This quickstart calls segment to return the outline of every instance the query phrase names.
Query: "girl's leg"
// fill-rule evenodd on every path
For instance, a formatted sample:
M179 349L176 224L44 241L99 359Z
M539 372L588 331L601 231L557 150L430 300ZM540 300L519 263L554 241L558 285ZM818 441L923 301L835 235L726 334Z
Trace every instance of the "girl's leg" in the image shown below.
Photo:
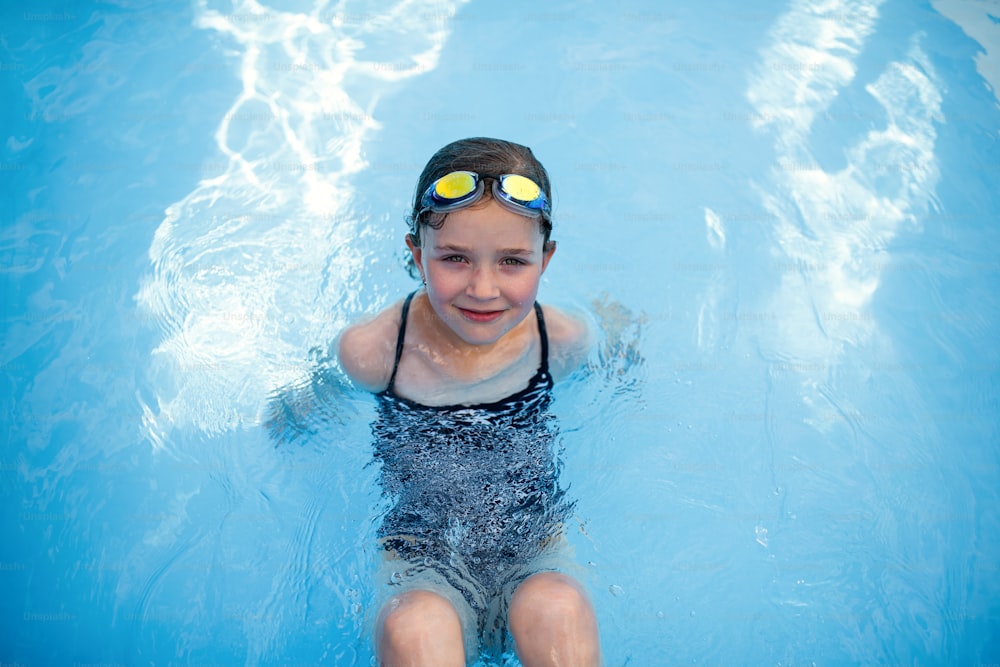
M511 600L509 612L509 628L515 640L516 653L525 667L559 666L582 667L599 667L601 659L596 618L592 607L580 585L571 577L555 572L543 572L531 576L519 585Z
M426 590L411 590L389 600L382 609L378 617L376 639L379 664L385 667L464 667L466 663L462 629L460 619L451 602L442 596Z

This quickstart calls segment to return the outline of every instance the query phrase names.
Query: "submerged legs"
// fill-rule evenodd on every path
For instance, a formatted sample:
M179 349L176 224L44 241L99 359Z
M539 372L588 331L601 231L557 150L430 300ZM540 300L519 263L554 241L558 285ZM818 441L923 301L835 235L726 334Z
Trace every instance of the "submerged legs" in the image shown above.
M525 667L597 667L600 663L600 648L596 618L592 607L581 587L574 579L556 572L543 572L531 576L517 588L510 603L509 628L514 637L518 656Z
M570 577L556 572L542 572L529 577L517 587L510 602L508 622L518 656L524 667L598 667L601 663L597 621L592 607L580 584ZM379 664L383 667L463 667L466 663L462 624L455 608L447 598L428 590L412 590L392 598L383 608L378 619L376 639Z

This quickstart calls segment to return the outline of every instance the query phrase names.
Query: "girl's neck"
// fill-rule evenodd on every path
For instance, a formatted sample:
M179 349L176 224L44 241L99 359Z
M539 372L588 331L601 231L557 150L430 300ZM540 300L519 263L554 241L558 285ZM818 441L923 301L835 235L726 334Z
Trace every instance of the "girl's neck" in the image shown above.
M411 307L414 311L407 334L408 342L415 347L431 366L458 380L479 381L518 367L529 355L533 356L537 325L533 312L500 338L488 344L472 344L462 339L445 323L431 306L425 292L419 292Z

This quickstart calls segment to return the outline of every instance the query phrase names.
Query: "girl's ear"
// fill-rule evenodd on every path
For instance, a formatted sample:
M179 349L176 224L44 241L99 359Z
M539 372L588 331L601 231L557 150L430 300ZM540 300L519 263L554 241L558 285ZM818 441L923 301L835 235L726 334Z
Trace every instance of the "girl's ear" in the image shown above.
M556 241L549 241L543 245L542 272L544 272L550 260L556 249Z
M412 234L407 234L405 238L406 245L410 251L414 264L421 276L422 280L426 280L425 279L421 262L422 254L422 249Z

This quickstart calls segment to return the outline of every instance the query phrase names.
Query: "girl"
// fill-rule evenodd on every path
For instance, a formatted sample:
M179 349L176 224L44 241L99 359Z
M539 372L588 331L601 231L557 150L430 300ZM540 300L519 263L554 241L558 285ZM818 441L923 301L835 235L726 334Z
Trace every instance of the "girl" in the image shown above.
M550 184L546 172L527 147L497 139L473 138L448 144L431 158L418 180L406 243L424 288L342 333L337 349L342 367L356 384L376 394L379 416L373 427L376 459L381 463L383 492L394 501L378 532L385 555L385 581L391 594L377 618L376 647L380 664L393 667L459 667L476 659L481 641L488 650L503 651L509 632L522 665L592 666L601 662L595 614L581 586L565 572L563 525L573 507L560 486L554 449L555 427L548 411L553 380L570 373L587 355L591 337L584 322L535 301L540 279L553 255Z

